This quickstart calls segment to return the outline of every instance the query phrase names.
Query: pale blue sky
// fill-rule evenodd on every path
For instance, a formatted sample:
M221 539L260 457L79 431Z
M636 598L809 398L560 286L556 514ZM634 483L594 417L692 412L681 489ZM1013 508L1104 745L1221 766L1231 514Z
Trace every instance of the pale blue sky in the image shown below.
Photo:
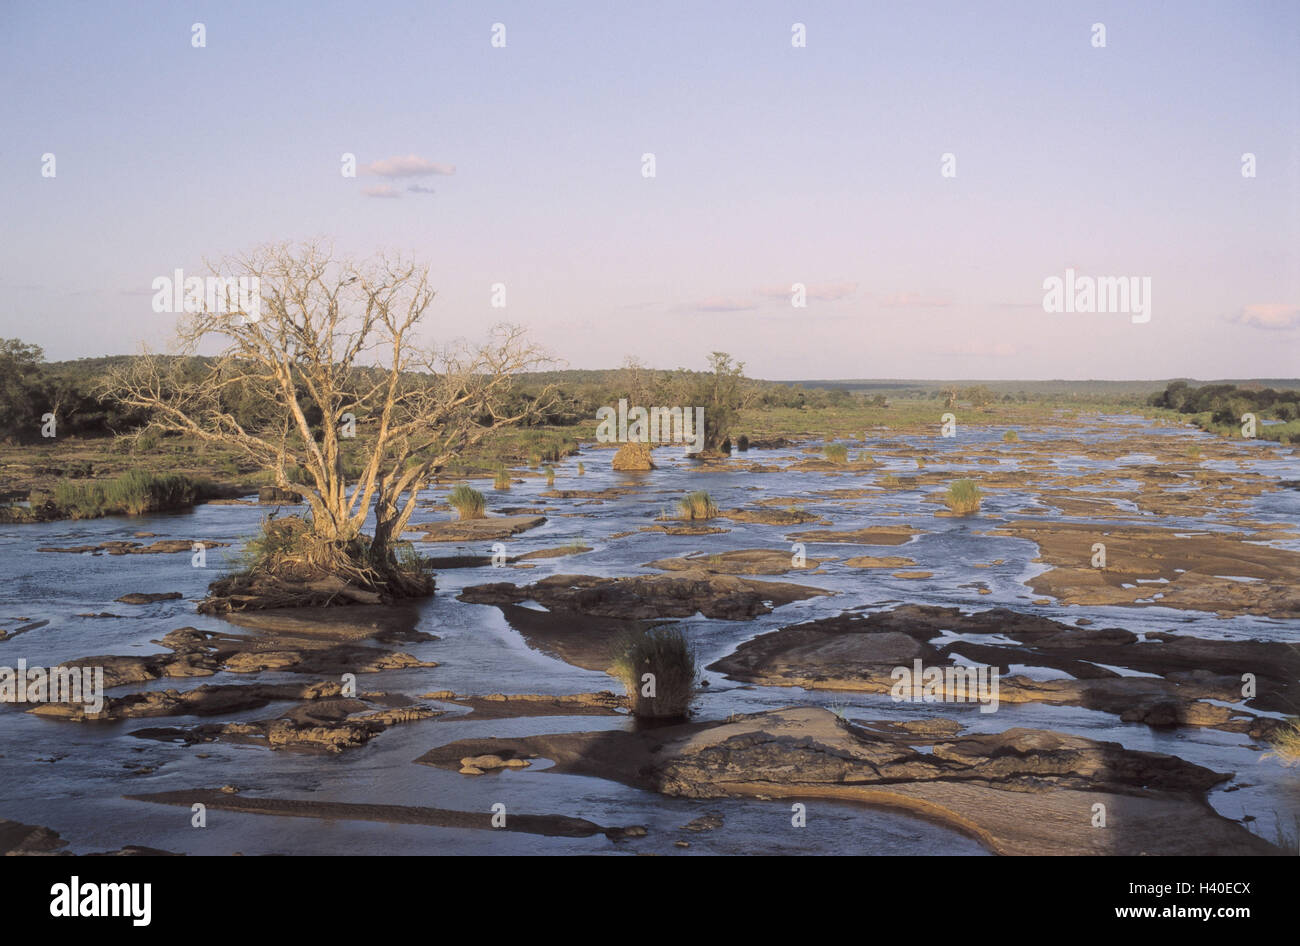
M529 327L535 339L576 367L614 367L629 353L656 367L701 367L708 350L727 349L760 377L1110 378L1296 376L1300 357L1300 3L312 3L0 3L0 334L40 343L56 359L163 346L175 319L150 309L152 279L266 241L328 236L345 252L405 249L432 263L439 292L430 331L476 337L502 317ZM1139 326L1123 314L1044 314L1042 281L1070 266L1082 274L1152 277L1152 321ZM456 172L401 180L339 174L343 151L363 164L411 154ZM806 310L777 295L795 281L811 289ZM507 284L508 308L490 308L490 286ZM806 23L808 48L791 48L792 23ZM191 48L191 23L205 23L207 48ZM1244 151L1257 154L1258 177L1240 176ZM939 175L942 153L956 154L957 178ZM490 46L492 23L506 24L507 48ZM57 178L40 177L43 153L56 154ZM656 154L657 178L641 177L642 153ZM1107 28L1107 48L1090 45L1093 22ZM365 196L387 182L399 199Z

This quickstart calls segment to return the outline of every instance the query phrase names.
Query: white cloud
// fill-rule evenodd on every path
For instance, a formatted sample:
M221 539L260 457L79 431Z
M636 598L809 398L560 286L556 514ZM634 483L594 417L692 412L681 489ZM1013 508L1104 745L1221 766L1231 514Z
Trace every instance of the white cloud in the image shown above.
M1281 303L1259 303L1245 305L1236 313L1227 317L1228 321L1253 327L1274 330L1282 330L1300 327L1300 306Z
M688 307L688 308L700 311L717 312L746 311L756 309L757 305L752 302L741 299L726 297L711 297Z
M951 304L951 299L936 297L928 297L920 293L908 292L902 292L890 295L881 300L880 305L890 307L945 307Z
M830 283L806 284L806 298L815 301L837 301L851 296L857 291L858 283L844 281ZM756 294L763 297L788 301L793 294L793 282L788 286L772 286L759 289Z
M454 175L456 170L454 165L431 162L414 154L403 156L397 156L373 162L362 166L362 173L391 178L417 177L435 175Z

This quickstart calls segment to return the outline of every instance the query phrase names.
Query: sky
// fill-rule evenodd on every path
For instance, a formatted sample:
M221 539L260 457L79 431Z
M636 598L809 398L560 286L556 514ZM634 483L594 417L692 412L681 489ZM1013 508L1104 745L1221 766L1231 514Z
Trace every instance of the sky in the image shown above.
M1300 3L923 2L387 3L88 3L0 1L0 335L40 344L52 360L168 348L176 316L152 311L152 280L273 241L327 238L343 256L402 250L429 264L438 295L428 315L427 338L482 340L494 322L512 321L570 368L615 368L629 355L654 368L703 368L709 351L727 351L759 378L1124 379L1300 376ZM1150 321L1135 322L1128 312L1044 312L1045 279L1078 276L1150 279ZM505 308L492 307L494 284L505 284ZM356 177L342 174L344 153L356 155ZM791 304L794 284L805 286L805 307ZM1254 155L1255 177L1242 176L1245 153Z

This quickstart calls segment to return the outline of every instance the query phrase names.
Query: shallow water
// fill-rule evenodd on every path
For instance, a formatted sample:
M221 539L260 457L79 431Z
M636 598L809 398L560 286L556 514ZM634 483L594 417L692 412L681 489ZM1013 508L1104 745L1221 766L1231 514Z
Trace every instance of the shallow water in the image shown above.
M42 719L4 705L0 710L0 817L58 829L77 852L140 844L188 853L741 853L982 854L982 846L954 831L904 814L823 800L808 801L807 828L792 828L790 802L675 800L598 779L549 773L545 765L473 778L411 762L435 745L471 737L608 729L630 725L621 717L570 717L456 721L450 717L396 726L362 747L332 757L215 743L186 748L130 736L147 726L195 724L196 717L81 724ZM1029 469L1020 488L988 490L980 518L935 518L934 487L839 501L818 491L872 486L881 474L915 472L912 460L890 459L879 445L881 466L865 473L706 473L665 449L655 455L661 468L649 474L615 474L603 449L555 463L558 488L592 490L635 484L639 492L602 501L543 499L544 478L529 478L506 493L486 491L490 506L552 506L546 525L507 541L511 554L583 541L592 553L537 561L528 569L453 569L438 574L438 594L421 607L419 628L441 639L394 646L440 666L364 675L360 689L419 694L442 689L465 693L573 693L613 688L613 680L529 649L494 608L454 600L463 587L490 581L533 582L548 574L638 575L655 558L750 548L791 549L788 533L829 528L811 523L792 527L719 520L729 532L703 537L640 533L614 540L609 535L644 527L685 492L705 488L724 510L776 496L799 497L801 508L827 517L838 531L910 523L927 532L895 547L807 543L807 557L906 556L933 577L913 581L830 563L816 571L768 577L821 587L835 594L791 604L747 623L691 618L682 621L704 667L758 634L804 620L905 603L1025 610L1036 596L1023 583L1041 570L1034 542L980 534L1003 517L1062 519L1024 514L1046 479ZM220 619L195 614L194 605L261 520L265 507L206 505L184 514L0 527L0 626L11 632L29 621L50 623L0 643L0 665L43 665L96 654L139 654L162 650L151 641L180 626L229 630ZM1273 840L1275 818L1294 834L1300 803L1298 781L1239 734L1191 728L1164 733L1091 710L1018 703L984 715L974 706L895 703L886 696L738 685L710 672L698 702L699 719L812 702L861 720L955 716L973 730L998 731L1017 726L1050 728L1178 756L1237 776L1210 795L1211 803L1227 817L1255 816L1260 833ZM564 839L498 832L209 812L207 829L191 829L189 809L122 800L121 795L236 784L247 794L486 811L499 801L511 812L566 814L606 825L645 824L648 837L615 844L602 837ZM1047 607L1032 610L1056 620L1212 637L1300 641L1300 621L1232 618L1162 607ZM232 542L233 548L208 550L206 568L192 568L190 554L116 556L39 553L35 549L129 538L139 530L165 538ZM926 469L978 473L995 467L953 461L974 444L1002 456L1001 469L1018 467L1017 444L1002 444L1000 430L963 428L956 439L883 437L926 449ZM1130 436L1205 438L1181 428L1151 427L1138 418L1109 417L1068 430L1020 431L1022 442L1068 437L1085 444ZM1253 520L1294 524L1300 520L1300 492L1285 489L1255 498L1244 509ZM1282 479L1300 479L1300 460L1273 445L1252 444L1246 469ZM1054 458L1062 471L1113 470L1118 484L1126 467L1153 463L1149 455L1093 460L1079 453ZM1106 523L1156 524L1195 531L1228 527L1201 519L1140 514ZM126 690L251 682L251 676L224 673L194 681L167 679ZM132 591L181 591L186 599L132 607L112 599ZM491 542L421 545L433 555L491 554ZM723 815L722 828L694 834L680 827L708 811ZM793 448L737 455L766 464L807 455ZM225 719L266 719L285 709L274 705ZM297 675L261 673L256 682L301 681ZM446 518L447 512L425 509L416 522ZM77 617L107 610L121 619Z

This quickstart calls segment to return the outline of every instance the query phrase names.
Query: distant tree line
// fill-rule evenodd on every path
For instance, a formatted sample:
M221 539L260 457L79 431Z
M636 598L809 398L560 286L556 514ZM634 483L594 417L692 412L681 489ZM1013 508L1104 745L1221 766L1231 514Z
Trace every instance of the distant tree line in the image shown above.
M647 369L631 358L623 368L601 371L532 372L521 375L498 407L509 414L528 415L532 426L571 426L594 419L598 408L615 404L622 397L639 406L704 406L706 419L706 444L715 449L726 440L740 410L747 406L813 408L853 403L855 397L845 390L829 391L753 381L744 376L742 365L720 351L709 356L709 371ZM46 363L41 347L16 339L0 340L0 440L11 443L40 443L43 418L54 414L58 436L92 438L136 431L149 425L150 411L128 405L113 391L112 378L137 363L139 356L115 356ZM211 405L243 427L258 427L267 405L265 393L237 378L221 386L218 403ZM190 356L157 359L166 367L167 383L180 389L205 377L212 370L213 358ZM364 390L382 377L381 369L356 366L349 369L348 387ZM303 398L309 426L318 429L322 419L309 398ZM410 374L409 384L416 387L426 381L420 374ZM546 404L540 411L527 411L541 400ZM486 415L480 419L485 427L492 423Z
M1238 425L1242 415L1249 412L1283 421L1300 420L1300 390L1276 390L1272 388L1246 388L1227 383L1193 387L1184 381L1176 381L1169 384L1164 391L1151 396L1148 402L1151 406L1169 409L1184 414L1209 414L1212 423L1218 425Z

